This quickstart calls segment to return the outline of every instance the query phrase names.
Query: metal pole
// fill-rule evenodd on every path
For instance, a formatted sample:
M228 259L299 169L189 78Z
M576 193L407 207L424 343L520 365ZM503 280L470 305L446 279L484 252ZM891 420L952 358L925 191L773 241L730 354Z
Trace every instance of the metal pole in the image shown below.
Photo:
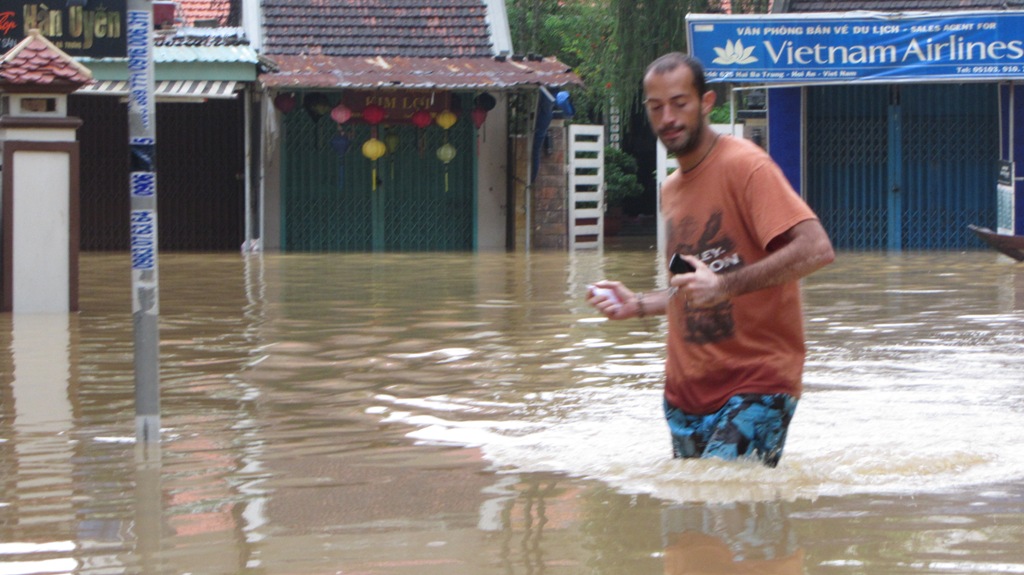
M254 245L254 211L252 183L252 164L253 152L252 145L251 120L253 107L251 90L247 89L243 92L244 120L244 164L243 168L244 194L244 236L243 253L253 251Z
M127 56L129 76L128 127L130 158L130 227L135 380L136 438L139 444L154 443L158 445L160 438L159 359L159 335L158 330L159 308L157 249L157 212L155 108L154 96L152 0L127 0Z

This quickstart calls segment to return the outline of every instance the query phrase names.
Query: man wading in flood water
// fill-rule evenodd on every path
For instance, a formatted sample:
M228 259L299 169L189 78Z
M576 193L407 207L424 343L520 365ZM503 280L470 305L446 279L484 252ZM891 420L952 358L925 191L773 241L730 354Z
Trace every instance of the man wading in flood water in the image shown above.
M782 454L788 428L800 396L805 352L802 309L798 280L835 260L830 240L814 213L792 188L779 168L761 148L743 139L717 135L705 121L715 102L715 93L707 90L702 64L683 53L669 53L650 64L644 76L645 107L652 129L680 165L663 183L660 207L667 223L669 255L676 253L694 270L671 274L669 290L636 294L618 281L598 281L588 294L588 302L608 318L618 320L657 314L669 316L664 405L675 457L757 458L770 468L776 466Z

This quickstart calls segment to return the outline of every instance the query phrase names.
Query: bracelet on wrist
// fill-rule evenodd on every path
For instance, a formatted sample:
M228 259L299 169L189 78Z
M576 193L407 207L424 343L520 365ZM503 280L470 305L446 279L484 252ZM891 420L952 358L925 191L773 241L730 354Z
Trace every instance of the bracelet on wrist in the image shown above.
M646 317L646 310L643 303L644 295L643 291L636 294L636 301L638 310L637 315L640 319Z

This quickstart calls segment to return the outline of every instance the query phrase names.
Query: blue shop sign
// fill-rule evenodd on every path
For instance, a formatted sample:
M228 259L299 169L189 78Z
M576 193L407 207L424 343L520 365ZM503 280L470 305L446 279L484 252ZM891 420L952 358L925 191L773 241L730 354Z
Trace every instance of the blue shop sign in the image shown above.
M1024 78L1024 12L975 11L951 13L883 13L863 12L790 15L708 15L694 14L687 16L687 33L691 53L704 64L708 81L740 83L799 83L884 82L948 80L961 81Z

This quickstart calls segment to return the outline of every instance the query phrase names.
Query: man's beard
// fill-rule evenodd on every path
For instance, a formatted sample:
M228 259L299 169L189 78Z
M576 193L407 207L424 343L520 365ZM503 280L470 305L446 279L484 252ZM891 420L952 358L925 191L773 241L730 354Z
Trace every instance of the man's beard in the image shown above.
M687 138L671 147L666 144L666 150L673 156L677 157L691 153L699 147L701 134L703 133L704 123L704 119L701 115L698 119L697 123L690 132Z

